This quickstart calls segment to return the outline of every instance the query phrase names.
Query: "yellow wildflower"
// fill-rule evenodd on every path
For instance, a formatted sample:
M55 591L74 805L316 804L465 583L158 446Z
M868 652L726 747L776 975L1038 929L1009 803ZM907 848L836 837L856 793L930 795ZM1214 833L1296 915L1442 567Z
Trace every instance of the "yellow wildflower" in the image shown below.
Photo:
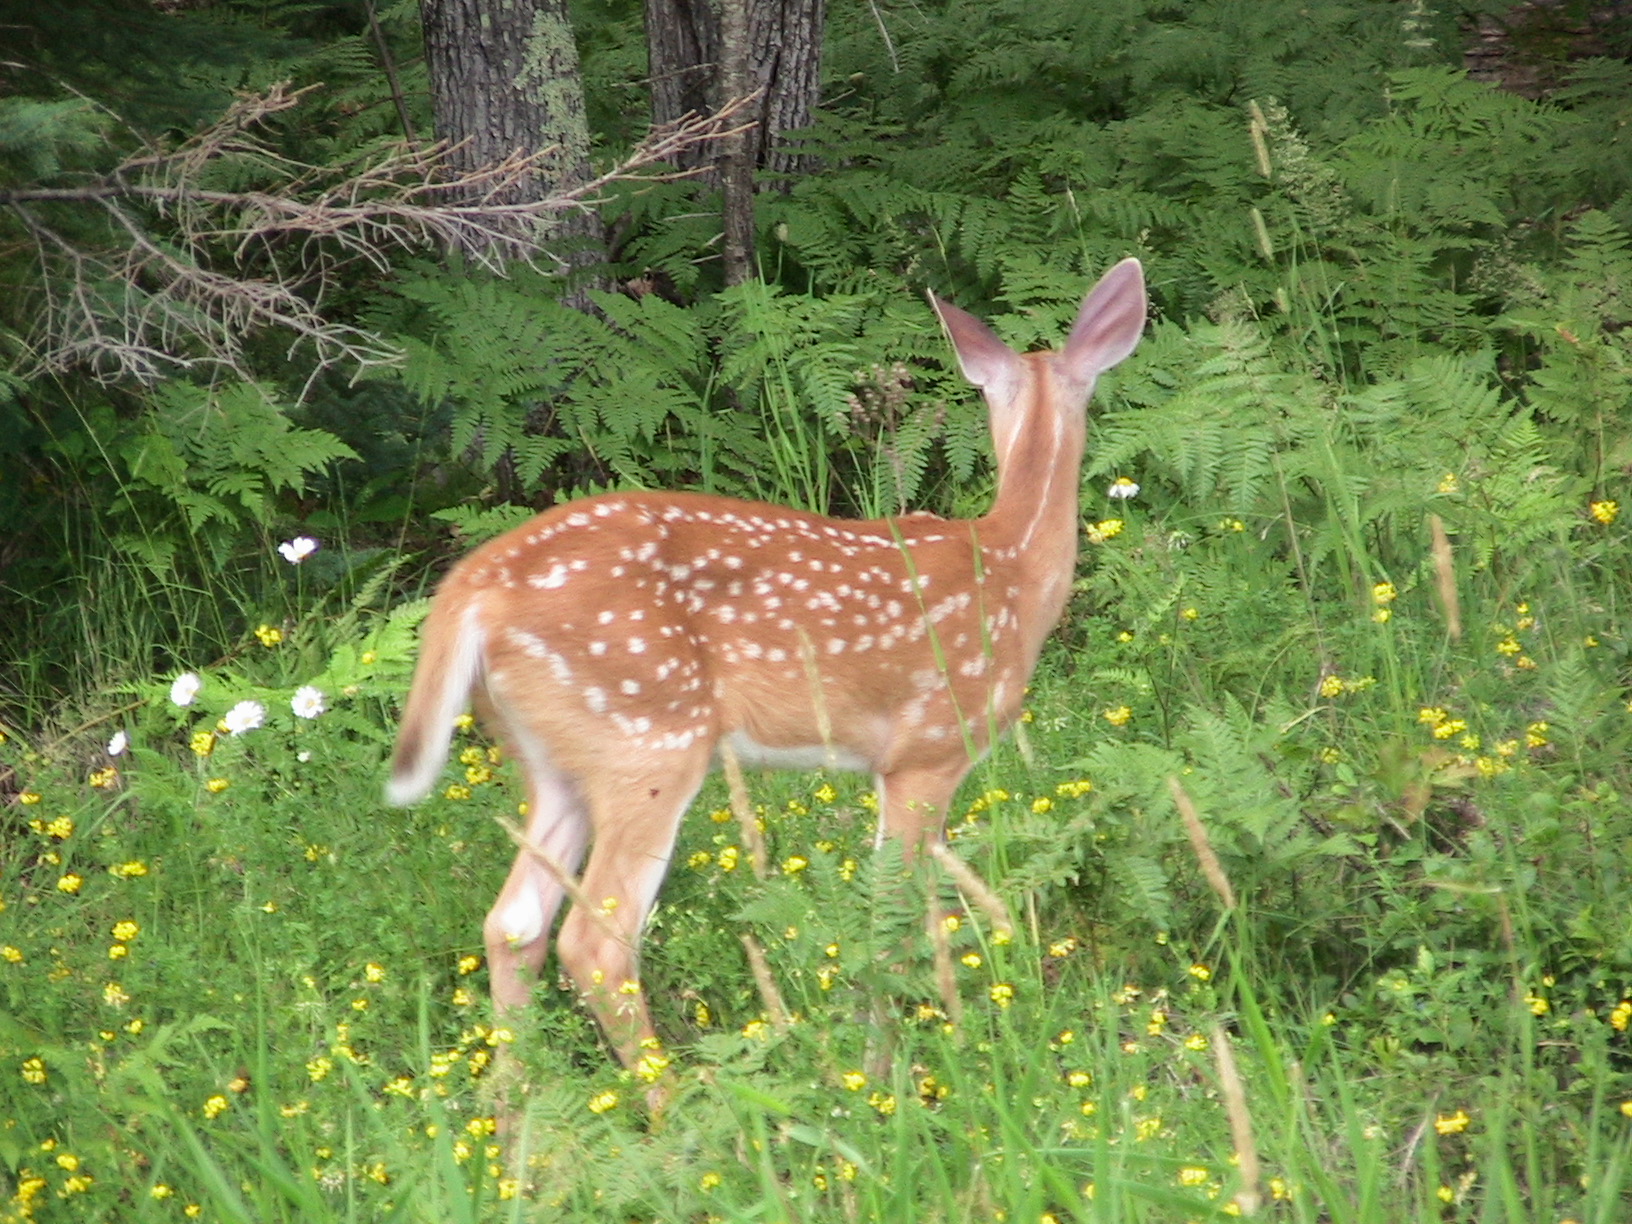
M1468 1129L1471 1119L1464 1109L1458 1109L1454 1114L1440 1114L1436 1116L1434 1127L1437 1134L1444 1136L1462 1133Z

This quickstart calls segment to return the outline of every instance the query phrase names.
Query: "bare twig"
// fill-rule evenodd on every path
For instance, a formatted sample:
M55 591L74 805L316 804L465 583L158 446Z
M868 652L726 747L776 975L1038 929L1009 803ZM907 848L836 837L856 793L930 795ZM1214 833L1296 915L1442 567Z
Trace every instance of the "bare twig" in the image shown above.
M567 895L571 902L591 920L609 938L624 947L631 947L629 939L615 924L602 906L590 900L577 881L548 851L528 837L526 833L516 822L501 816L494 819L517 846L546 871Z
M562 266L548 251L553 221L571 210L588 210L617 182L684 176L656 169L686 148L741 132L741 100L710 116L692 116L654 130L623 160L597 177L538 199L517 201L510 189L535 178L556 150L518 151L503 161L462 174L449 173L450 146L395 146L349 165L319 168L294 162L270 149L254 132L268 117L296 106L305 92L278 86L259 96L241 98L217 123L170 151L133 157L106 175L81 184L0 191L0 205L17 219L36 249L40 303L30 341L35 372L85 366L102 378L150 381L182 369L214 365L242 372L246 337L269 328L311 346L320 365L347 364L359 369L395 361L398 353L375 335L326 317L326 301L349 267L358 261L383 271L393 250L458 250L494 272L513 262ZM99 210L108 222L109 239L90 245L49 220L45 210L78 204ZM251 170L272 183L264 190L215 190L204 185L229 163L238 175Z
M945 922L946 917L938 901L932 894L929 900L926 927L932 942L933 956L937 986L947 1020L955 1026L961 1027L962 1017L961 997L957 989L949 938Z
M996 932L1006 939L1012 937L1015 925L1005 903L976 872L965 863L944 843L937 841L930 845L930 854L952 878L959 889L984 913Z
M1453 641L1459 641L1462 633L1460 610L1452 547L1442 519L1438 514L1430 514L1429 519L1432 536L1432 555L1434 560L1439 595L1448 633Z
M1243 1215L1250 1216L1256 1213L1262 1202L1261 1174L1250 1111L1248 1107L1244 1083L1235 1062L1229 1036L1222 1026L1214 1024L1211 1036L1223 1099L1231 1131L1240 1185L1233 1199Z
M717 746L723 772L726 778L731 809L738 822L743 842L749 852L751 864L756 878L762 881L769 876L768 854L764 837L752 808L743 771L738 757L729 739L722 738Z
M1213 847L1193 801L1176 777L1169 777L1169 789L1183 821L1191 844L1206 879L1226 910L1235 910L1236 897Z
M780 1033L790 1026L789 1014L776 983L763 949L751 933L741 933L740 938L748 957L752 973L769 1021L773 1028Z
M365 9L372 37L379 55L382 68L386 76L404 136L410 145L416 145L418 141L395 60L379 22L374 0L365 0Z

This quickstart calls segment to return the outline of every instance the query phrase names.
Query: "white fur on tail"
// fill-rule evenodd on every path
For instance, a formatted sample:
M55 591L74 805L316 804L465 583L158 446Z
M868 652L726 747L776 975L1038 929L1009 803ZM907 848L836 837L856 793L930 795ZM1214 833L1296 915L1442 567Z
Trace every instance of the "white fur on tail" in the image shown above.
M395 806L406 806L427 797L447 760L455 719L465 711L482 664L483 629L478 618L479 601L473 600L463 609L445 666L435 669L420 667L416 674L399 743L413 743L416 749L405 757L400 750L384 792L388 802ZM422 694L420 688L431 684L437 687Z

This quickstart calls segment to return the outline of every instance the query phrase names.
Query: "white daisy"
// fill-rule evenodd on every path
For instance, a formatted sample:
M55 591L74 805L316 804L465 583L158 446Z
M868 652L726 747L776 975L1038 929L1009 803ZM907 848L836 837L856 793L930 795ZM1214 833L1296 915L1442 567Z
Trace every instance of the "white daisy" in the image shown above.
M203 686L203 680L194 672L185 672L176 678L170 689L170 700L178 706L184 707L192 704Z
M296 716L305 719L314 719L326 711L325 695L317 687L307 685L298 689L291 701L291 708Z
M238 703L229 710L222 720L225 729L230 733L236 735L261 727L264 721L265 709L259 702L245 700Z
M299 564L319 548L319 542L311 537L301 536L278 545L278 550L287 562L293 565Z

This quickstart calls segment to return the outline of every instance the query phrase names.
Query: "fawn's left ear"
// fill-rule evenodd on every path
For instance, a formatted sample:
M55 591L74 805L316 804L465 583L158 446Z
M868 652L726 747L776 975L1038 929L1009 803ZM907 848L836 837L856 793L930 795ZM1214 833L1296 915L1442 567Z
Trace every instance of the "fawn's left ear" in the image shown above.
M1073 376L1085 381L1121 362L1134 351L1142 335L1148 306L1141 263L1129 257L1108 270L1085 298L1062 352L1067 368Z
M985 323L967 312L941 299L931 291L929 298L953 346L965 377L984 392L992 402L1005 403L1014 398L1020 380L1019 357Z

